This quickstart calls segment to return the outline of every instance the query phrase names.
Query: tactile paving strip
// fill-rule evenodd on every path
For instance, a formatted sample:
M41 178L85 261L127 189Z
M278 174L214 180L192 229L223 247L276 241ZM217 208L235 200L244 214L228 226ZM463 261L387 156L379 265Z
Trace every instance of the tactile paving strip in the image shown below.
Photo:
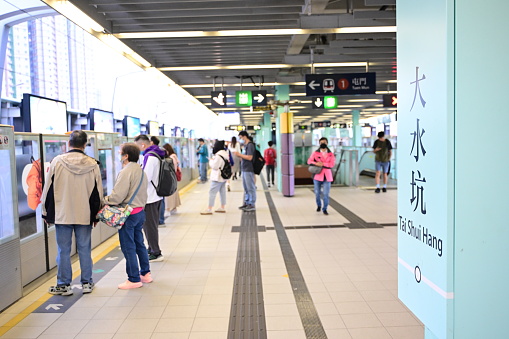
M259 246L258 234L259 228L257 225L255 212L243 212L241 221L241 225L233 230L240 233L239 238L236 266L228 335L228 339L267 339L261 272Z
M284 260L298 310L305 332L307 339L328 339L324 329L315 306L312 299L299 266L283 225L280 219L270 193L267 189L265 180L261 176L266 198L274 225L275 230L279 241Z

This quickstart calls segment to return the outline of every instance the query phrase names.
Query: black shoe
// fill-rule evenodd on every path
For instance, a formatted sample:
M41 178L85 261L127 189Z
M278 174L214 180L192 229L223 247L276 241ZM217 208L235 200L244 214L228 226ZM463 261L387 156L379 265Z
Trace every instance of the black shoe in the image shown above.
M384 186L382 189L382 192L386 193L387 191L387 190Z
M376 193L380 193L380 188L376 188L374 192Z
M328 215L328 213L326 209L324 209L323 212L324 215Z
M318 213L321 209L321 208L319 205L316 210Z
M271 186L270 182L268 185L269 189Z
M243 205L238 207L238 209L242 210L243 209L247 207L248 205L247 204L243 204Z
M251 212L256 210L255 206L253 205L248 205L242 210L245 212Z

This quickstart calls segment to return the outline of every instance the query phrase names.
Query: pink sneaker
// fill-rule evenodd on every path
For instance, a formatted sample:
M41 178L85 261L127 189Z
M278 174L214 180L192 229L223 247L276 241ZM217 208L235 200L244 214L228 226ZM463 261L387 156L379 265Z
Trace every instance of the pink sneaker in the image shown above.
M131 282L128 280L125 281L125 282L118 285L118 288L121 289L130 289L139 288L143 286L142 282Z
M140 275L141 281L143 283L150 283L154 280L153 279L150 272L145 275Z

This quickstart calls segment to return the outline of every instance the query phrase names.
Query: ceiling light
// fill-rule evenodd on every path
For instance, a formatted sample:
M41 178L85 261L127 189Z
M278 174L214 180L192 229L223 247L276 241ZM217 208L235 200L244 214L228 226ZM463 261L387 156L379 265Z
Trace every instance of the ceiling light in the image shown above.
M236 65L214 66L200 66L178 67L162 67L157 69L164 71L197 71L220 70L231 70L254 69L273 69L296 68L310 68L313 66L317 68L322 67L366 67L368 62L338 62L336 63L316 63L312 65L310 64L258 64Z
M79 9L70 2L66 0L43 0L47 5L51 7L71 21L86 31L90 33L97 32L101 32L105 30L102 26Z
M313 29L265 29L243 30L202 31L182 31L160 32L143 32L121 33L116 34L117 37L121 39L171 38L201 37L228 36L261 36L284 35L322 34L339 34L362 33L392 33L396 32L396 26L376 26L374 27L351 27L335 28Z
M181 85L182 88L213 88L215 84L189 84L187 85ZM263 86L269 86L288 85L305 85L305 82L296 82L284 83L274 82L270 82L268 83L264 83ZM234 84L221 84L222 87L238 87L240 88L241 86L246 87L258 87L254 85L247 83L239 84L241 83L238 83Z

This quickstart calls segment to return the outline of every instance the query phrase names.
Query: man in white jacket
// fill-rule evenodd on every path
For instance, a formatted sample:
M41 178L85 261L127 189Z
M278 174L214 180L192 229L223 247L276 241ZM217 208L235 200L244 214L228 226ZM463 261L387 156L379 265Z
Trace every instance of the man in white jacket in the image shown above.
M164 159L165 155L165 151L156 145L151 145L150 140L147 135L140 135L135 138L135 142L138 146L144 155L142 167L144 169L148 182L148 186L147 190L148 196L147 203L145 207L146 220L143 226L144 233L149 246L149 261L154 262L161 261L164 259L159 246L159 236L158 231L159 217L159 213L161 202L163 198L157 195L156 188L159 183L160 160L158 158L155 154Z

